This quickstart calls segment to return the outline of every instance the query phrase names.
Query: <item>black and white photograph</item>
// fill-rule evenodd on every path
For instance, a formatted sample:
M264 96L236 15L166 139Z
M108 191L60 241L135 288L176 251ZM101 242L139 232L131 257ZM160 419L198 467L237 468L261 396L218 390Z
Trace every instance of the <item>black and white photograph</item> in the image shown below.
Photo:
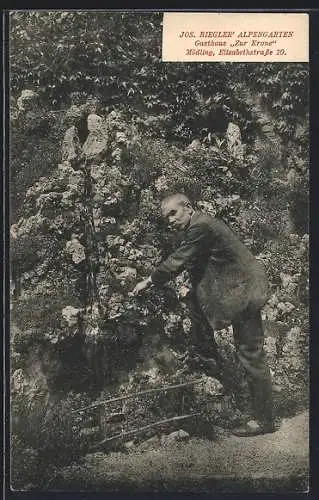
M12 491L65 492L132 492L253 493L308 492L309 484L309 62L257 62L225 61L165 62L162 58L163 11L53 10L13 10L8 13L9 80L10 332L10 487ZM210 46L221 44L222 31L212 31Z

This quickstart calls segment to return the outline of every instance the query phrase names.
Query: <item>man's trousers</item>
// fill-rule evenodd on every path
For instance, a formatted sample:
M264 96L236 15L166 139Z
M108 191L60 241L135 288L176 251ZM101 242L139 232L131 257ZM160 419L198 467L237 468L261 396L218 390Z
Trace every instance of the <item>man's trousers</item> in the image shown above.
M238 358L245 370L249 389L251 395L253 411L257 420L263 423L273 423L274 419L273 408L273 400L271 376L263 347L264 343L264 334L260 310L255 310L248 308L236 316L232 323L234 341ZM223 372L223 361L219 353L213 330L203 313L193 293L186 300L189 310L192 323L191 332L191 344L194 351L199 354L207 358L213 357Z

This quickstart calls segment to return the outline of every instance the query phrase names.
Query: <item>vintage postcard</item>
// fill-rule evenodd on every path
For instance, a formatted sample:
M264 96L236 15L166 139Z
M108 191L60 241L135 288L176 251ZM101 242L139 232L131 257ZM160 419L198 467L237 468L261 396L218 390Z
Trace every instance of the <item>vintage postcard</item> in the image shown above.
M309 490L309 17L308 13L115 11L101 10L13 10L8 13L9 70L10 270L10 483L11 491L162 492L256 493L305 492Z

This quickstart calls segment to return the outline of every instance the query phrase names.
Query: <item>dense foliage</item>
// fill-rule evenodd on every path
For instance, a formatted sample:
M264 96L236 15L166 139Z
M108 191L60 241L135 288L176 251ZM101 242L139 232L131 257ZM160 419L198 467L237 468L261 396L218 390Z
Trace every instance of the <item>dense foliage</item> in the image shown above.
M228 393L223 396L204 366L187 366L182 360L188 345L189 320L182 294L188 283L186 272L156 294L153 290L138 298L129 297L129 292L173 247L174 241L161 220L158 208L161 197L176 191L185 192L198 208L225 219L257 257L265 261L271 284L271 297L263 312L266 331L266 348L278 396L278 414L293 410L307 401L308 327L308 249L307 192L308 184L307 69L306 65L256 64L163 64L160 59L161 15L156 13L30 12L11 13L11 44L10 51L12 100L11 115L11 210L13 442L14 482L18 489L36 481L36 469L41 466L44 479L62 461L75 460L102 437L179 413L198 410L202 413L196 431L203 434L217 425L231 426L245 410L245 386L237 367L230 328L217 333L217 341L230 369L227 377ZM169 396L156 396L107 408L100 413L71 413L75 409L94 401L137 390L186 381L196 376L203 378L199 390L188 388ZM226 131L229 121L239 126L243 142L239 157L229 146ZM28 109L19 109L19 94L26 88L37 93ZM124 422L109 424L106 417L112 412L125 414ZM26 459L33 466L25 470ZM184 424L192 432L192 424Z
M26 87L37 91L42 97L58 107L68 101L71 93L86 93L101 97L104 106L122 108L134 116L148 129L156 126L156 131L166 137L181 140L210 131L224 132L230 117L241 126L242 132L249 137L256 132L247 102L240 94L247 91L239 82L254 82L258 93L275 113L278 122L277 129L284 134L291 134L296 124L296 117L303 118L307 101L308 85L307 65L256 64L244 65L225 63L210 65L203 63L190 63L162 64L161 59L161 27L162 15L158 13L145 13L61 12L31 12L14 12L11 16L11 42L10 59L12 95L16 96ZM54 54L52 58L52 43L54 47Z

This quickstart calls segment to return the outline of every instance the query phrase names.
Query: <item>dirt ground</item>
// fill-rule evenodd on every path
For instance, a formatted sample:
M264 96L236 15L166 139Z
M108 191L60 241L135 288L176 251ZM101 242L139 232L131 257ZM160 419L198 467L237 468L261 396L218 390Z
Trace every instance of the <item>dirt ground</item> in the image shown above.
M216 442L205 439L192 438L187 442L177 442L156 445L145 451L133 446L127 453L115 453L105 454L100 452L86 455L81 464L65 468L55 482L54 490L146 492L146 491L233 492L264 492L301 491L308 491L309 443L308 411L305 411L291 418L283 419L280 427L276 433L247 438L239 438L222 431Z

